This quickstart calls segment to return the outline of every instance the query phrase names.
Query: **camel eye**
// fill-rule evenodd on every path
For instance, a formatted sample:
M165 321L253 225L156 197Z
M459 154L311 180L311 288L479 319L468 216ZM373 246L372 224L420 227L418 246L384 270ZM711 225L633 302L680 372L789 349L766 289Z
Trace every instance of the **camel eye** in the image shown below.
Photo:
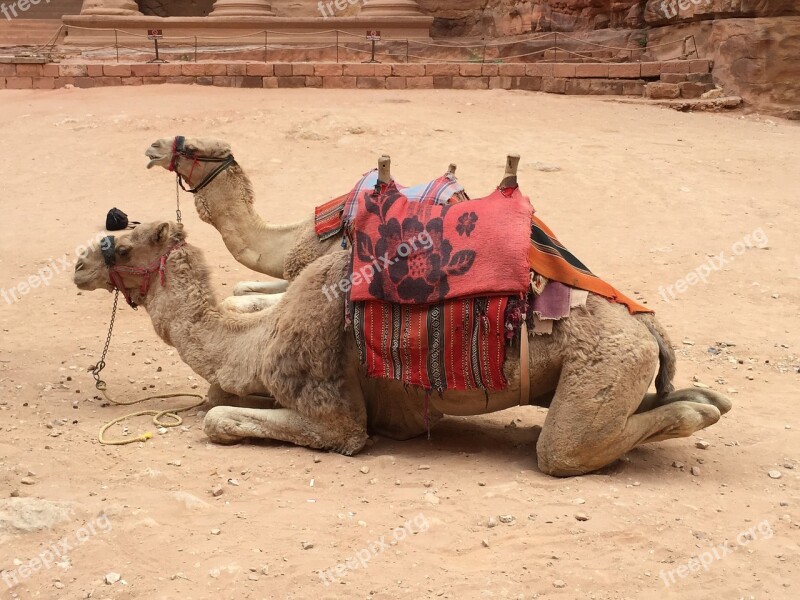
M124 257L128 255L130 251L130 247L123 246L118 248L118 254L122 257Z

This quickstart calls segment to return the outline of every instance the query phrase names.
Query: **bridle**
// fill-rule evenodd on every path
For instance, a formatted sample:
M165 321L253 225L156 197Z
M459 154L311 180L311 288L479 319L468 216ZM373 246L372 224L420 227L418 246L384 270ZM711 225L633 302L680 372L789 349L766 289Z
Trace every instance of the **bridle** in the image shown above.
M170 248L145 267L133 267L116 265L115 242L115 236L105 236L101 242L101 249L105 264L108 268L110 282L118 292L122 292L126 301L131 308L136 309L137 305L131 299L129 290L125 287L122 277L123 273L141 277L140 292L142 296L146 295L150 288L153 274L159 272L161 285L166 286L166 262L172 253L185 246L185 242L180 242Z
M207 186L219 175L228 168L236 163L235 159L232 154L224 158L208 157L196 156L185 149L185 136L176 136L173 142L172 153L169 169L172 172L176 172L177 183L184 191L195 194L202 190ZM196 166L200 163L219 163L198 185L188 190L184 185L184 178L176 170L177 162L180 157L188 159L192 161L192 166L188 176L185 177L186 183L191 185L191 177Z
M100 360L90 369L98 390L104 391L107 387L105 382L100 379L100 374L106 365L105 360L112 336L120 292L122 293L127 303L132 309L137 310L138 306L131 298L129 290L125 287L121 274L129 274L141 276L140 293L144 296L149 291L153 274L157 272L160 274L160 281L162 286L166 286L166 262L170 255L187 244L183 241L170 248L148 265L143 267L116 266L116 241L114 236L105 236L100 243L100 247L104 261L109 271L109 280L115 291L112 312L106 341Z

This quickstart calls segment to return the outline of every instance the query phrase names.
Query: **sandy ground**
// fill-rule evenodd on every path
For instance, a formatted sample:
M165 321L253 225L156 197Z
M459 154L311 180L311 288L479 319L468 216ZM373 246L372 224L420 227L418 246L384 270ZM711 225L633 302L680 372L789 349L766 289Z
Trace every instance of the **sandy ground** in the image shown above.
M48 530L0 536L0 597L56 599L439 598L728 598L789 599L800 594L800 408L798 401L800 263L797 252L800 127L750 116L695 114L595 100L509 92L268 91L156 86L148 88L1 92L0 138L6 145L0 203L0 288L6 293L55 260L57 276L10 303L0 295L0 499L13 494L73 504L72 518ZM145 171L144 150L157 138L178 134L226 139L255 182L260 214L277 223L305 217L314 205L343 192L385 152L391 154L397 180L410 183L437 176L454 160L467 189L478 196L498 183L507 151L522 153L521 180L541 216L591 269L656 309L679 350L679 386L697 382L731 394L736 409L700 436L641 447L601 473L561 481L542 475L535 465L535 440L546 413L530 407L479 418L449 418L427 439L401 443L377 438L359 457L347 458L279 444L209 445L195 411L180 428L141 444L112 449L95 442L100 424L128 410L100 406L85 368L97 360L106 332L112 297L103 291L79 295L59 258L74 261L74 248L96 234L112 205L143 221L174 218L174 182L164 170ZM118 397L133 398L145 388L165 392L205 387L153 333L148 317L122 307L104 375ZM200 222L185 195L184 214L191 241L206 249L221 294L254 275L233 261L215 230ZM64 539L72 548L57 566L24 571L19 568ZM700 268L708 281L675 284ZM154 428L144 420L128 424L132 433ZM722 253L725 264L717 270L703 267ZM326 585L317 572L331 570L337 582ZM122 576L113 586L102 581L110 571ZM12 591L6 586L10 571L20 582ZM500 516L513 516L513 523L488 524ZM705 556L706 569L691 561Z

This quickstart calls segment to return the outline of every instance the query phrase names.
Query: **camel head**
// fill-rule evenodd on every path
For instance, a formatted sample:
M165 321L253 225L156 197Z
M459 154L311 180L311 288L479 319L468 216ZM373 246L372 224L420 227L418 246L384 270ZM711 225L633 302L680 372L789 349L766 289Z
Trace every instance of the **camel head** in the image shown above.
M175 171L187 179L191 173L193 166L198 169L194 159L225 159L232 155L230 145L222 141L214 139L183 138L181 135L176 137L159 139L148 148L145 153L150 160L147 166L148 170L155 166L159 166L170 171Z
M163 269L164 260L175 248L183 245L186 237L183 225L170 222L153 222L137 226L131 233L120 236L106 236L100 243L89 248L76 262L73 280L78 289L89 291L99 289L105 289L109 291L120 289L129 303L138 303L147 292L152 278Z

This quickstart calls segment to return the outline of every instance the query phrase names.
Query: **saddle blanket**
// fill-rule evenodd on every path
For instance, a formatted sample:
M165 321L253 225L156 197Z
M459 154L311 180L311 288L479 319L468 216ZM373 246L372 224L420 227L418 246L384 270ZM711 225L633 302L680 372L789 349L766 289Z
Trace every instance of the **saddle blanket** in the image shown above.
M360 362L365 366L370 377L394 379L409 385L442 392L447 389L468 390L504 390L508 384L503 374L506 345L506 312L509 302L505 297L460 299L426 306L390 304L376 301L356 302L353 307L353 326Z
M422 305L460 298L484 296L521 296L527 293L530 283L528 254L532 208L528 199L520 194L510 197L498 190L486 198L443 205L424 197L419 201L412 201L402 194L394 184L388 184L382 190L360 196L354 224L353 276L350 297L352 301L380 300L393 303Z
M378 170L374 169L363 176L351 191L315 209L315 229L319 239L323 241L342 233L345 227L353 223L359 207L359 201L365 194L369 195L375 192L378 181ZM461 201L468 198L463 187L451 172L427 183L411 187L407 187L396 184L397 189L409 200L418 202L424 200L431 201L438 204L446 204L453 201Z

